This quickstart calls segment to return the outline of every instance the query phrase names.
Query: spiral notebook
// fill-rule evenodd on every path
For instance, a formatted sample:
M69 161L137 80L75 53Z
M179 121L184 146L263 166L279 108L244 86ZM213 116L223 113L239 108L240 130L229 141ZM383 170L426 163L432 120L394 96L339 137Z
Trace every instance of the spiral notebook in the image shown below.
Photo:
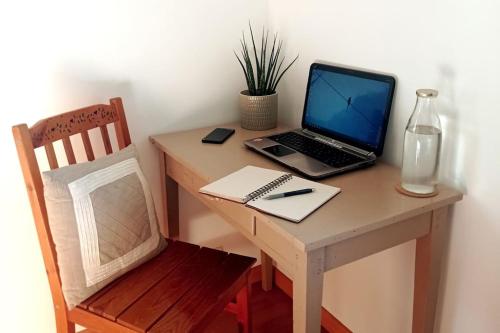
M340 192L339 188L304 179L285 172L251 166L247 166L243 168L201 188L199 192L245 204L260 211L286 219L295 222L299 222ZM313 188L314 192L306 194L271 200L266 200L262 198L271 194L292 191L305 188Z

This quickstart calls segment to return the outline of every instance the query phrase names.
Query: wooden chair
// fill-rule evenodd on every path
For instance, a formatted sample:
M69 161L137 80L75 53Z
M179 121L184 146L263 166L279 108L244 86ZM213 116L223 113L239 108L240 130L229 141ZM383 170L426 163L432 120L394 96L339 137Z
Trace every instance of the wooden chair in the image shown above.
M14 126L13 132L34 217L39 240L50 285L55 310L57 333L75 333L75 323L85 327L91 332L201 332L213 318L225 308L237 315L242 332L251 332L251 324L248 303L248 273L255 259L206 248L178 241L168 240L169 246L158 256L116 280L72 310L68 310L63 296L57 264L56 253L49 226L40 171L34 149L44 147L50 168L59 168L53 143L62 140L68 163L75 164L76 160L70 136L81 135L88 161L95 159L88 130L99 127L106 154L113 153L107 125L114 124L119 150L131 143L121 99L112 98L109 105L101 104L87 107L42 120L30 128L25 124ZM236 299L236 303L229 302Z

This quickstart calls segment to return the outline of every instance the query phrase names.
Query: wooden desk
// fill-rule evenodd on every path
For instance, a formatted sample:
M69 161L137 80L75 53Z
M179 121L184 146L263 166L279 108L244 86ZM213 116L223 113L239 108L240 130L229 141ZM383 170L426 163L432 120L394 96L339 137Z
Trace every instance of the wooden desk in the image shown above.
M197 193L199 188L247 165L252 165L281 170L283 167L245 148L242 144L244 140L281 130L259 132L244 130L237 123L223 126L236 128L236 133L223 145L201 144L201 138L216 127L152 136L151 140L159 150L165 203L165 223L163 231L170 237L178 237L178 184L226 220L264 252L263 263L270 263L269 256L279 263L280 268L293 280L293 303L294 333L311 333L320 332L320 317L324 272L413 239L417 239L416 252L413 324L413 332L432 332L440 277L442 252L448 232L448 212L450 205L462 198L462 194L441 185L439 195L432 198L419 199L407 197L398 193L394 188L400 177L400 169L381 163L369 168L330 178L322 182L342 188L342 192L298 225L257 211L240 204ZM270 264L263 264L263 281L270 281Z

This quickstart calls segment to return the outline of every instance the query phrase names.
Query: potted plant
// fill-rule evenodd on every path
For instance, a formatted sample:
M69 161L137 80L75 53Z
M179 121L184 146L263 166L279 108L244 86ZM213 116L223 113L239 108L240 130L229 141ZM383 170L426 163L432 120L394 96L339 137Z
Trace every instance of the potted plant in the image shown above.
M248 90L241 91L240 96L241 126L246 129L255 130L264 130L275 128L277 124L278 100L278 96L276 89L281 79L285 73L293 64L297 60L298 55L285 67L283 67L284 57L280 57L283 43L275 33L273 38L271 51L268 55L268 44L269 30L264 36L264 28L262 32L260 50L257 49L251 25L249 24L252 46L250 51L243 32L241 43L241 57L235 52L237 58L244 73Z

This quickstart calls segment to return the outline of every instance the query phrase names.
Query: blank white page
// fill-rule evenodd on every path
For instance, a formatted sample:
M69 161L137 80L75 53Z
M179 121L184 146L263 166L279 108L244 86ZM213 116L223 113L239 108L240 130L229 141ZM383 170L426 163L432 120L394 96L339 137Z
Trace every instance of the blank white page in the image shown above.
M223 198L241 203L245 203L245 197L249 194L286 174L285 172L251 166L247 166L203 187L199 191L199 192Z
M247 205L267 213L295 222L299 222L340 192L339 188L304 179L293 175L292 179L279 186L257 199L249 201ZM313 188L315 192L270 200L263 199L265 196L276 193L280 193L297 190L307 188Z

